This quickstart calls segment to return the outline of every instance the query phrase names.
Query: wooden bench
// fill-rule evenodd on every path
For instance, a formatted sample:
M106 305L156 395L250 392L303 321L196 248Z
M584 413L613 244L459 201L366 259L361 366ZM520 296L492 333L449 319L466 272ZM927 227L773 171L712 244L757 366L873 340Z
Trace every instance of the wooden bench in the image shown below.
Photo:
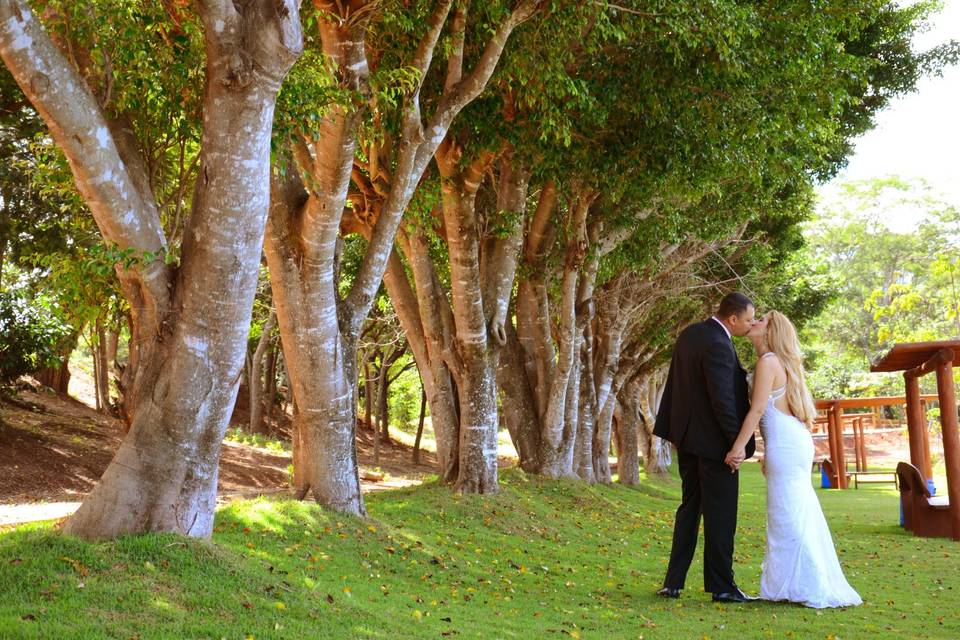
M831 461L828 457L821 460L821 464L829 479L831 488L838 488L838 477ZM850 477L850 472L846 473L848 481Z
M858 489L858 485L860 481L867 483L892 483L898 488L899 484L896 471L856 471L854 472L848 472L848 477L852 477L854 480L855 489Z
M949 500L947 496L931 496L926 483L919 471L912 465L906 462L900 462L897 467L897 474L904 517L904 527L920 537L952 537Z

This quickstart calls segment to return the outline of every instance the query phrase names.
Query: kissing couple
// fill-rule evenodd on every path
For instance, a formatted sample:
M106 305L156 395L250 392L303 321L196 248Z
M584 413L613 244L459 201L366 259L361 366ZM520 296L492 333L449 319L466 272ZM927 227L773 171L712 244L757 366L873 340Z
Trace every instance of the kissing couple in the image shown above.
M774 310L757 319L751 299L736 291L724 297L713 317L685 328L677 339L653 433L677 446L683 497L675 517L671 554L664 583L657 596L679 598L695 551L702 514L704 533L704 588L715 602L738 603L753 601L735 584L733 570L734 541L737 522L740 465L755 452L754 431L759 427L764 443L765 459L760 462L767 482L766 546L762 568L759 599L792 602L815 608L861 605L862 600L845 579L836 554L831 535L810 479L815 447L809 430L817 411L806 384L798 335L789 318ZM758 355L751 393L746 375L732 343L732 336L747 336Z

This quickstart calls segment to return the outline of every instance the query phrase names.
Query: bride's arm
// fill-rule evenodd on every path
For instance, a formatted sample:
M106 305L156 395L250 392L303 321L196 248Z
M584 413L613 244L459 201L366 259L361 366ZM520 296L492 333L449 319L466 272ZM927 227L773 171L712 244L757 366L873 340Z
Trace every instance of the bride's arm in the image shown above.
M740 431L725 460L728 465L739 465L745 458L745 447L750 438L757 428L764 412L771 392L775 373L775 364L771 358L761 358L757 363L754 375L750 409L741 426Z

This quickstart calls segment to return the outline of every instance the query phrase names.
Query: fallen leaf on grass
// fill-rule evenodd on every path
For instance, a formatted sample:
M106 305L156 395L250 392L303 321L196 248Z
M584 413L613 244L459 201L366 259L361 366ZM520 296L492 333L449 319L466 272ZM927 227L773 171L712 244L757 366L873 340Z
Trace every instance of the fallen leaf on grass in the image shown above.
M59 559L72 565L75 570L79 575L83 576L87 576L89 572L88 568L78 561L72 558L64 556ZM145 567L148 563L145 563Z

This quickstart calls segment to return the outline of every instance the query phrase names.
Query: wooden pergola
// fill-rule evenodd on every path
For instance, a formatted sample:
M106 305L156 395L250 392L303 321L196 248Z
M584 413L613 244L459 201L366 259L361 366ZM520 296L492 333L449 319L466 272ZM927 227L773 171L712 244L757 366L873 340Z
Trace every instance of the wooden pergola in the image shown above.
M844 409L853 409L902 405L909 401L906 396L881 396L876 397L829 399L815 401L816 409L826 412L826 428L830 462L833 468L830 478L834 488L843 489L849 488L849 481L846 469L846 452L844 442ZM852 423L857 471L866 471L866 450L862 423L858 424L855 415ZM921 404L921 415L923 415L923 402L939 400L937 395L924 395L918 397ZM927 459L929 460L929 445L927 441ZM924 422L923 427L925 433L926 427ZM845 414L849 418L851 414Z
M919 378L930 373L936 373L938 395L947 478L947 492L953 538L960 540L960 440L953 372L953 363L960 350L960 340L948 341L897 344L882 358L870 367L873 372L903 371L906 387L907 415L911 464L922 473L926 481L932 476L929 447L929 436L921 404Z

